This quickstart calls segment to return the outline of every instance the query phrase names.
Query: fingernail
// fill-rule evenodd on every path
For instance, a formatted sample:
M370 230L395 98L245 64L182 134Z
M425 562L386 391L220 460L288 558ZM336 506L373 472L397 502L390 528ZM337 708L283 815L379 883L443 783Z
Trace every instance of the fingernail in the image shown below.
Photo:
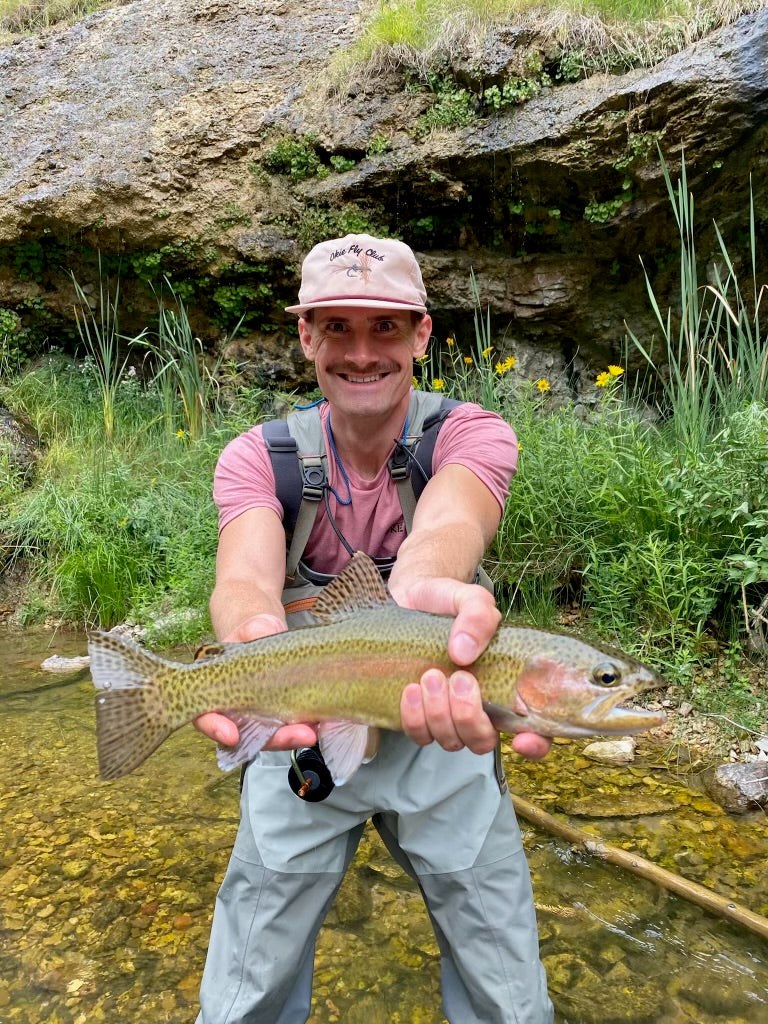
M408 705L412 706L416 706L422 703L422 697L420 689L417 685L411 685L406 688L405 693L405 699Z
M423 678L423 684L428 693L435 695L440 693L442 691L443 685L442 679L438 674L428 673Z
M453 638L452 647L452 652L454 660L462 664L469 664L478 658L479 650L478 645L475 639L467 633L459 633Z
M475 683L473 679L470 675L463 673L455 673L451 679L451 687L452 691L456 696L463 697L470 696L474 691L475 687Z

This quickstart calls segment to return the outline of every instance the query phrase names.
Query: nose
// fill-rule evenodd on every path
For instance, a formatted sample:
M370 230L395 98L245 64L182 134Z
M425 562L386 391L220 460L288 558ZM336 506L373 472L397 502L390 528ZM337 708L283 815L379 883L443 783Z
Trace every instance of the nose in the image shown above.
M344 356L349 362L357 366L368 366L376 362L379 354L373 338L367 329L356 329L351 331L345 340Z

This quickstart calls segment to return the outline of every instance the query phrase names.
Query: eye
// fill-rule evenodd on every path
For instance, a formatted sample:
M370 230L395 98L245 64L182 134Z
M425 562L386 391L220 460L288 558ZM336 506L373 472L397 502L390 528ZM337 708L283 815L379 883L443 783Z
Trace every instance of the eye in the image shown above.
M614 664L608 663L598 665L593 671L592 676L594 682L600 686L611 687L617 686L621 681L621 672Z

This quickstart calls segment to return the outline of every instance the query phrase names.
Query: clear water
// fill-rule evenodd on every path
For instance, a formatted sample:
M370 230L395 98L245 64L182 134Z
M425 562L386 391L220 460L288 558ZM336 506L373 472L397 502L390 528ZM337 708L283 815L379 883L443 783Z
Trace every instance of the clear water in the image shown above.
M111 784L97 780L91 682L87 672L55 677L38 669L48 654L85 654L83 637L38 633L0 635L0 1024L137 1024L180 1024L193 1021L215 895L237 825L237 778L219 773L209 744L189 728L175 735L135 775ZM626 873L572 852L570 846L523 824L539 912L542 951L559 1020L568 1024L764 1024L768 1019L768 942ZM582 758L579 744L563 743L540 765L508 760L511 788L613 843L626 846L761 913L768 914L768 828L765 816L731 817L659 766L659 753L648 747L630 769L605 768ZM366 837L319 940L312 1024L441 1024L438 952L418 894L372 835Z

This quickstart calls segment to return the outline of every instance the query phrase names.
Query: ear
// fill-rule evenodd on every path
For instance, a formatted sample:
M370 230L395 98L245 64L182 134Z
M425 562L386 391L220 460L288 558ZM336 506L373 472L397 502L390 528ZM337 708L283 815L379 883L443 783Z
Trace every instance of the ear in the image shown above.
M306 359L313 362L316 354L313 339L313 335L312 324L300 316L298 323L299 339Z
M429 315L425 315L418 323L414 339L413 357L418 358L422 356L426 353L432 331L432 320Z

